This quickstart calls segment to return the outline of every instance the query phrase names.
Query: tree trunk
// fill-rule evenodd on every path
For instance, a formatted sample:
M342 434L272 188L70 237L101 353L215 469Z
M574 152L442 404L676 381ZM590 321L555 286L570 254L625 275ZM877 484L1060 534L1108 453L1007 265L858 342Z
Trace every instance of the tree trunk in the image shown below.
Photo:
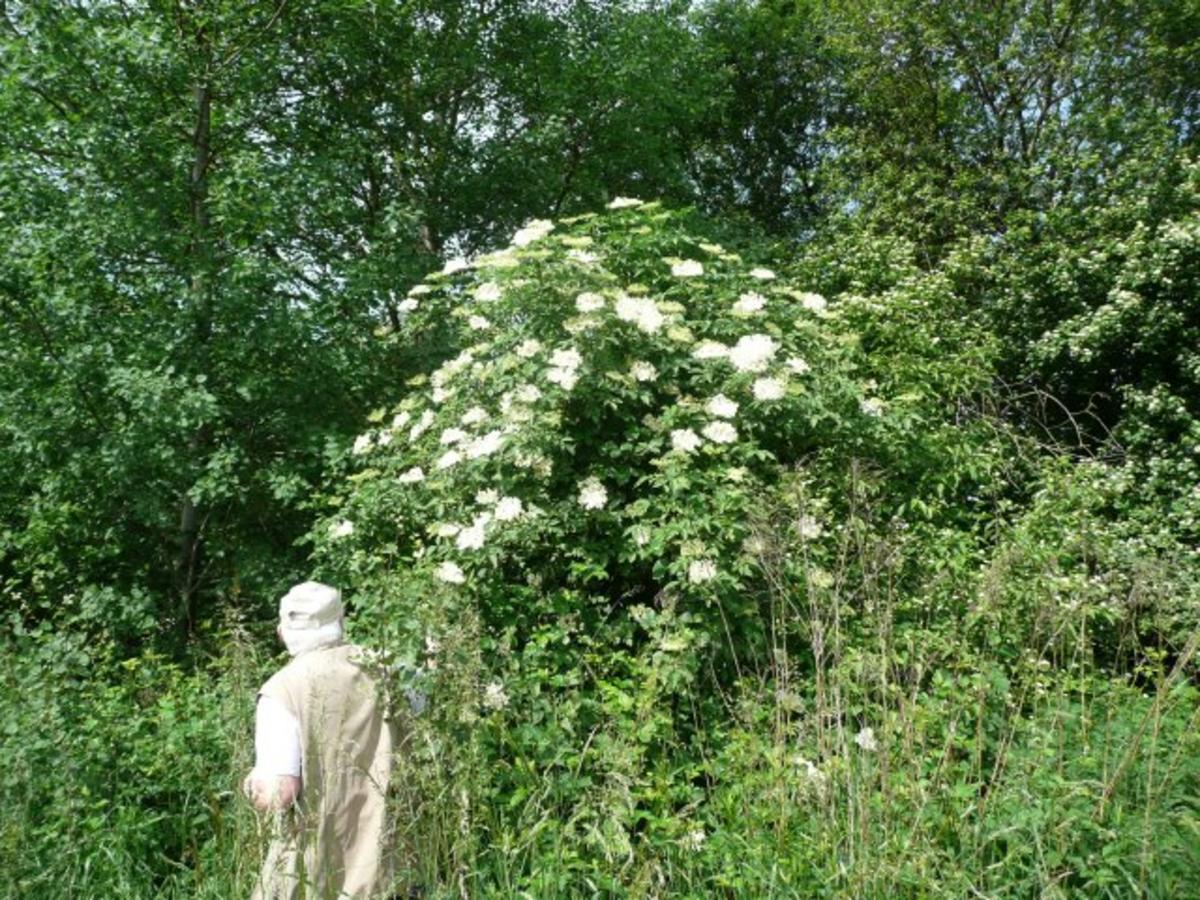
M189 182L192 234L190 250L191 278L189 292L196 361L201 374L207 370L207 347L212 331L211 286L210 282L211 250L209 227L207 175L211 159L211 116L212 90L210 84L202 83L194 88L196 118L193 138L194 150ZM175 577L179 600L179 627L184 637L191 634L195 624L198 565L201 543L200 512L186 488L181 499L180 518L180 545ZM188 440L189 461L195 461L203 451L204 437L201 429Z

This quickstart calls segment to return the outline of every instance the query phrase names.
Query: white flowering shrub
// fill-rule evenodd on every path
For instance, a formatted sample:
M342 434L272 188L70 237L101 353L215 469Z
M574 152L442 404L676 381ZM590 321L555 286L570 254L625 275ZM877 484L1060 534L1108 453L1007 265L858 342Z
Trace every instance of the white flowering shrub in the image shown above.
M674 812L690 803L686 779L657 784L654 771L706 728L716 734L729 719L721 695L754 665L768 665L780 640L764 555L775 557L769 571L800 598L814 586L813 602L827 603L844 512L843 477L853 459L872 461L896 481L894 510L936 475L936 463L969 430L951 421L934 357L947 354L922 329L930 311L948 303L944 280L871 298L825 295L716 242L712 227L691 215L624 198L603 214L526 225L506 249L472 261L456 260L409 291L399 340L453 348L427 374L409 381L348 450L353 469L314 536L324 576L348 587L358 622L429 677L440 745L462 761L449 780L473 785L473 808L508 809L507 796L553 796L557 817L579 830L592 855L609 863L629 857L631 836L652 809L655 831L672 846L684 846L695 831ZM767 513L799 490L811 499L800 516L782 522ZM970 479L960 474L940 485L948 507ZM520 805L504 828L522 829ZM865 356L864 339L889 363ZM466 746L483 755L462 762Z
M415 606L378 609L387 620L430 621L431 605L473 605L489 631L526 642L546 620L573 616L570 627L626 641L636 626L614 627L633 607L669 603L702 633L716 639L718 626L754 613L756 566L747 545L751 507L788 467L822 446L860 442L886 415L886 399L864 393L853 376L852 341L833 302L691 232L685 215L626 200L611 211L560 223L534 221L516 233L509 248L471 262L455 261L408 293L404 341L457 330L459 352L405 387L396 405L355 441L353 488L319 537L328 555L366 595L388 596L387 583L403 579Z

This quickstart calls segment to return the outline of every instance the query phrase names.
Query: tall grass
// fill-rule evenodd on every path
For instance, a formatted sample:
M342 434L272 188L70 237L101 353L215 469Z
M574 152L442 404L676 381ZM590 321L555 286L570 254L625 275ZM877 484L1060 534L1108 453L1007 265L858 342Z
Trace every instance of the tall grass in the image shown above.
M961 533L879 520L867 471L851 477L851 512L837 532L834 553L817 558L792 526L812 510L802 489L763 509L756 546L768 588L757 600L764 645L728 645L739 675L723 682L698 665L695 687L674 693L650 682L671 677L674 656L646 647L643 694L629 696L630 716L601 715L586 733L570 735L543 722L541 758L524 751L530 730L518 696L502 714L479 717L481 631L470 615L446 630L429 711L406 718L394 792L399 889L420 885L429 897L1200 897L1200 699L1196 687L1198 632L1161 627L1153 611L1169 600L1172 622L1198 598L1182 562L1160 554L1134 555L1085 514L1066 516L1071 493L1050 493L990 544L963 542ZM1 753L0 897L224 898L248 895L264 848L260 824L236 792L250 761L253 695L273 661L232 621L215 658L189 672L149 653L122 662L60 635L37 632L10 641L0 662ZM637 735L669 703L687 704L697 727L646 744ZM578 684L545 686L567 723L573 705L615 687L586 681L587 657L581 649Z

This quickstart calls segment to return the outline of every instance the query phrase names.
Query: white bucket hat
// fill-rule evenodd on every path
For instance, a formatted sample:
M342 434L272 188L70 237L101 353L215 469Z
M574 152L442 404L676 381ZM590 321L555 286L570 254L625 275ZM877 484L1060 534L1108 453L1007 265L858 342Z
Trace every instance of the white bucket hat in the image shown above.
M281 598L279 607L280 633L289 652L293 656L305 651L340 643L343 636L342 620L343 610L340 590L317 582L309 581L294 586Z

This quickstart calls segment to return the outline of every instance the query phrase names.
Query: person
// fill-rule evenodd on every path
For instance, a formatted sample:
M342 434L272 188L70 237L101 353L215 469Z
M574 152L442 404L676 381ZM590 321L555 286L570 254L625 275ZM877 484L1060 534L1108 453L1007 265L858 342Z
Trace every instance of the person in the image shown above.
M389 828L386 799L396 735L384 690L384 681L363 648L344 642L344 618L340 590L312 581L296 585L280 600L277 633L293 659L263 685L257 696L255 732L255 765L243 782L243 792L258 811L271 814L274 830L253 896L254 900L343 900L387 896L391 874L388 848Z

